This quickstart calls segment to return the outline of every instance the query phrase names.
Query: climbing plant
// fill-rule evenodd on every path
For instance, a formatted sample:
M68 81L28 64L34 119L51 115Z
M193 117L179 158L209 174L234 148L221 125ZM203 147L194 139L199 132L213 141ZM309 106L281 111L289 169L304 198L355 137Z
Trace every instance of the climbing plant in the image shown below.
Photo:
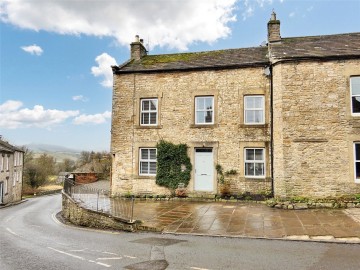
M178 144L178 145L162 140L157 144L157 167L156 182L158 185L167 187L171 189L176 189L179 183L184 183L185 187L187 186L190 180L192 167L190 160L187 154L187 148L188 148L186 144Z

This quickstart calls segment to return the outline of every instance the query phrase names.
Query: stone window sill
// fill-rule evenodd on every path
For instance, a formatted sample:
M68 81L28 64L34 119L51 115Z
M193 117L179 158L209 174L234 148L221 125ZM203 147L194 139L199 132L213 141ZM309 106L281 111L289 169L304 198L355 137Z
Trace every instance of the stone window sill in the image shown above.
M135 125L135 129L162 129L163 127L162 125L146 126L137 125L136 127Z
M242 128L267 128L270 126L267 124L257 124L259 125L253 124L240 124L239 127Z
M204 124L205 125L197 124L192 124L191 123L190 128L215 128L219 126L216 124L208 124L210 125Z

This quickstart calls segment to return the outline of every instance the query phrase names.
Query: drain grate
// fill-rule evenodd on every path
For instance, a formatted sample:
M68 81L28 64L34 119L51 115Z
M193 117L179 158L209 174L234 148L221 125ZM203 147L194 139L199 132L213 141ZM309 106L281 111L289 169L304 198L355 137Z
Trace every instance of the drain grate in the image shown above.
M165 270L168 266L169 265L167 261L165 260L149 260L151 261L147 261L134 264L126 266L125 269L132 270Z

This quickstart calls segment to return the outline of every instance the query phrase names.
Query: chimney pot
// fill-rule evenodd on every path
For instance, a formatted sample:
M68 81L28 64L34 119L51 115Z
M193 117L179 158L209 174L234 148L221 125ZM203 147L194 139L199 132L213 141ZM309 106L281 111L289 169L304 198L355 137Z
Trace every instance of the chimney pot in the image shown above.
M271 15L271 17L267 25L268 27L268 42L271 43L277 42L281 42L280 29L280 21L276 19L276 13L273 11Z
M130 44L131 48L131 60L140 60L142 57L147 55L147 51L143 44L143 39L140 39L138 34L135 36L135 40L134 42Z
M140 41L142 44L144 40L142 39L140 39Z

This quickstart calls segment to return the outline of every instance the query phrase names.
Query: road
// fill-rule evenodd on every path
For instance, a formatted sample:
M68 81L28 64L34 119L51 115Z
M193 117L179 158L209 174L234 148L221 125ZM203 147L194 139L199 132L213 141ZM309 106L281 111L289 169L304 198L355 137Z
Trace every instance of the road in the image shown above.
M95 230L64 225L54 217L61 209L61 195L54 195L30 199L26 202L18 205L0 209L0 270L38 269L74 269L78 270L87 269L144 269L148 270L173 269L208 270L219 269L326 269L360 269L360 245L270 240L231 238L144 233L104 232Z

